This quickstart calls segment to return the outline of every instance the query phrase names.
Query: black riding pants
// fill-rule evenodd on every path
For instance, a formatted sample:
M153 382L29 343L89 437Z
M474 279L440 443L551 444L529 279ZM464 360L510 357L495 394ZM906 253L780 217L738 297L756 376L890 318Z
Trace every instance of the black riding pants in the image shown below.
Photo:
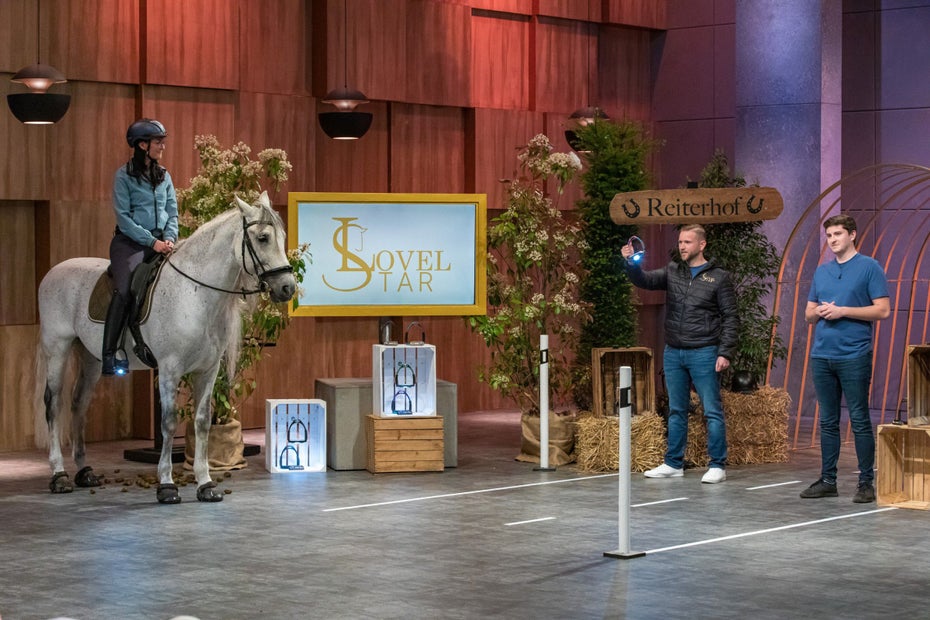
M114 282L115 290L121 294L125 300L129 298L132 271L141 263L151 257L156 253L154 249L138 244L129 237L117 230L110 244L110 257L111 263L110 270Z

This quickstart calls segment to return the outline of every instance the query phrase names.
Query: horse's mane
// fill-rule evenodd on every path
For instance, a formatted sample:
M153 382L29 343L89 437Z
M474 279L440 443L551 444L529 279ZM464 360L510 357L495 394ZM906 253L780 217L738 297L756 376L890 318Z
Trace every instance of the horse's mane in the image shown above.
M238 207L233 206L209 220L200 226L188 237L183 239L179 239L176 245L176 249L180 249L180 247L190 240L201 235L206 235L215 234L214 229L221 226L226 223L228 219L240 215ZM260 204L252 205L261 209L262 213L260 221L270 220L270 223L279 228L283 228L283 220L275 210Z

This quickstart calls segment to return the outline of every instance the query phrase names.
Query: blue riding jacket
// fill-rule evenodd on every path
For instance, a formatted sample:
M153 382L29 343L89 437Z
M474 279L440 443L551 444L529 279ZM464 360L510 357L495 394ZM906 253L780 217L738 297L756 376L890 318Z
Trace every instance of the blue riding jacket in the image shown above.
M118 229L137 243L146 247L152 247L160 230L162 240L176 241L178 237L178 209L175 189L170 175L166 170L164 181L154 188L146 179L134 178L127 173L125 165L117 170L114 180L112 198Z

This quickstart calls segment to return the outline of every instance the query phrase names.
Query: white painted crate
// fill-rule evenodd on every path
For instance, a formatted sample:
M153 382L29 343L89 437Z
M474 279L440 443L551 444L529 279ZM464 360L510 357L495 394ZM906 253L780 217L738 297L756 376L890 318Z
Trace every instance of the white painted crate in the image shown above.
M372 371L373 383L372 387L373 415L384 417L390 417L411 415L424 416L436 416L436 354L434 345L383 345L377 344L373 346L372 361Z
M265 463L268 470L273 473L326 472L326 402L318 399L267 399L266 404Z

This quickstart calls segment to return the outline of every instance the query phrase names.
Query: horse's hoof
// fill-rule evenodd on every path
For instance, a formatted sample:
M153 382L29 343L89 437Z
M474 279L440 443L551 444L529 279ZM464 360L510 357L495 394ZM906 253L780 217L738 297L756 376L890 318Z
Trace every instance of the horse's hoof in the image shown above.
M173 484L158 484L156 496L159 503L166 504L177 504L181 502L181 498L179 494L177 485Z
M73 492L74 488L67 473L62 471L54 474L49 484L50 491L53 493L68 493Z
M84 488L101 486L101 479L94 474L90 466L85 466L76 473L75 480L76 485Z
M197 500L203 502L218 502L223 500L223 493L216 489L217 485L215 482L211 481L198 487L197 492Z

